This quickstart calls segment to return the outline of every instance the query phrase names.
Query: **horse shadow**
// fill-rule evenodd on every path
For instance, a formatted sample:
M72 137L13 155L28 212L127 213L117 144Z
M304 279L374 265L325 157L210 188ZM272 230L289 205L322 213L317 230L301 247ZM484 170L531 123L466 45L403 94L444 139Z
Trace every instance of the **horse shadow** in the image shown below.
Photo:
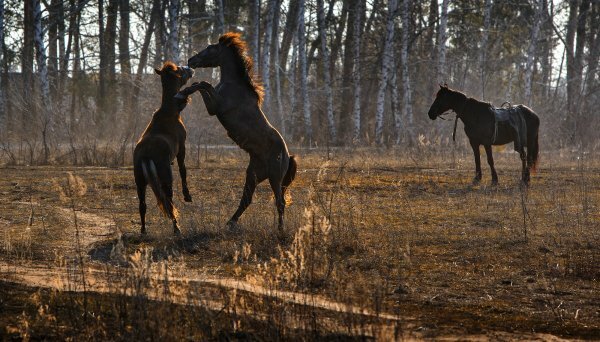
M222 240L224 233L204 231L195 231L189 233L167 238L162 236L144 235L137 233L125 233L115 238L94 243L88 251L89 258L93 261L120 266L125 266L129 265L129 258L133 251L147 249L151 254L153 263L172 258L176 258L185 255L195 255L207 249L208 245L215 241Z

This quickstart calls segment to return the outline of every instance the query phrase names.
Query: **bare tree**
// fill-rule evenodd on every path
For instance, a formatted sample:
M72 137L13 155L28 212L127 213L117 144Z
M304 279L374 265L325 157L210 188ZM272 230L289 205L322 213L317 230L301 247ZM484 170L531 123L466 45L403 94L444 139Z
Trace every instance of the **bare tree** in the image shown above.
M180 56L178 40L179 33L178 28L178 19L180 8L180 0L170 0L168 9L169 21L169 26L168 49L168 58L178 65Z
M119 58L121 74L121 92L123 99L124 106L127 112L131 114L131 96L129 91L130 87L129 85L131 74L131 65L129 49L129 40L130 26L129 22L130 18L130 7L129 0L120 0L120 19L119 42L118 44L119 48Z
M403 95L404 112L406 119L406 123L411 141L414 137L413 126L412 97L412 94L410 82L408 53L409 43L410 23L409 18L410 4L410 0L403 0L402 23L401 53L402 69ZM444 0L445 3L447 0Z
M282 98L281 85L281 81L280 76L282 67L279 65L280 59L279 52L280 54L279 37L279 31L278 31L280 19L280 8L282 0L276 0L273 23L272 58L275 86L275 94L281 132L284 137L286 134L286 132L284 123Z
M44 42L44 32L42 26L42 14L40 0L34 0L33 9L34 35L34 39L36 50L36 60L38 68L41 94L42 99L41 108L42 137L43 141L43 159L42 163L47 163L49 159L48 130L51 123L51 113L49 95L49 90L48 71L46 61L46 52Z
M485 0L484 11L484 26L481 46L480 51L480 63L481 95L482 99L485 99L486 73L487 55L489 34L491 23L491 18L492 0Z
M329 134L329 138L331 142L335 143L337 138L337 133L335 125L334 116L333 103L332 84L330 72L330 63L329 52L327 46L327 39L325 23L324 6L324 0L317 0L317 16L319 35L321 45L319 50L321 50L325 92L326 102L326 112Z
M443 0L442 5L438 35L437 47L438 51L437 56L437 76L438 82L442 82L446 81L446 48L447 32L448 12L448 8L449 0Z
M305 0L299 0L298 21L298 58L300 66L300 82L302 97L303 116L305 128L305 135L309 145L312 145L312 125L310 105L308 94L308 86L307 81L308 75L306 53L306 41L305 18Z
M219 36L223 34L225 29L224 30L225 25L224 8L223 0L214 0L215 12L215 33Z
M388 5L388 15L382 55L382 62L381 75L379 83L377 98L376 120L375 135L376 142L379 144L383 143L383 127L385 103L385 95L389 81L390 75L393 71L394 59L394 52L393 45L395 26L395 18L397 11L397 0L389 0Z
M534 4L535 11L533 23L527 54L527 59L525 73L525 99L527 104L531 105L532 90L533 76L533 68L534 56L537 50L538 37L542 19L544 7L540 0Z
M268 0L267 7L267 11L265 25L265 31L262 51L261 64L261 69L262 79L264 90L264 104L268 109L270 105L271 96L270 75L270 55L272 42L273 24L275 14L276 0Z
M354 35L352 43L353 59L353 77L354 99L353 113L352 117L353 127L353 140L355 143L360 141L361 125L361 72L360 57L361 35L361 22L363 10L363 1L355 1L355 11L357 14L353 23L353 27Z
M249 0L250 25L251 29L250 40L250 48L254 62L259 64L260 48L259 42L260 30L260 22L259 24L260 16L260 0Z
M287 70L286 67L288 55L292 40L295 35L298 21L299 0L290 0L288 6L288 12L286 16L286 21L285 28L283 34L280 51L280 61L279 65L283 70Z
M0 66L4 65L4 58L3 53L5 41L4 43L4 0L0 0ZM0 128L4 129L6 121L5 103L4 94L3 81L2 76L3 78L3 72L0 72Z

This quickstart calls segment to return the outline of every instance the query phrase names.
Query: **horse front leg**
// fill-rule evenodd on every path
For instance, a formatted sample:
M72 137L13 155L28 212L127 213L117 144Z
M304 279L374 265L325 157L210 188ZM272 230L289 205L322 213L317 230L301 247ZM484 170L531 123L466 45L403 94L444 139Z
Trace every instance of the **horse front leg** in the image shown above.
M213 97L211 95L209 91L205 90L201 90L200 92L206 107L209 114L209 115L213 116L217 114L218 112L218 105L217 100Z
M475 176L473 180L473 185L479 184L482 178L482 174L480 160L480 156L479 143L473 142L475 141L470 141L471 146L473 150L475 162L476 169Z
M484 145L484 146L486 153L488 165L490 166L492 179L491 185L497 185L498 183L498 177L494 166L494 162L492 152L492 146L490 145Z
M180 149L178 154L177 159L182 186L182 190L184 197L185 202L192 202L192 198L189 192L187 181L187 172L185 164L185 144L184 142L180 144Z

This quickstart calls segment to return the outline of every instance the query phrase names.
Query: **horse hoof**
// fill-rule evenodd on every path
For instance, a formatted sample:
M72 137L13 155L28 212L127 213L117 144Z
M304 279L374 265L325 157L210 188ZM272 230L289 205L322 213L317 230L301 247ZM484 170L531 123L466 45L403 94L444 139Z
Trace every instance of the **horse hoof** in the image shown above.
M481 180L480 178L474 178L472 182L472 185L479 185Z
M491 186L495 186L494 187L498 185L498 181L496 180L492 180L491 185Z
M192 197L189 195L185 196L184 194L184 201L187 202L192 202Z
M229 220L226 224L226 229L231 232L234 232L239 230L239 225L237 221Z
M141 235L145 235L144 236L148 233L147 232L145 228L142 228L141 231Z
M174 230L174 234L177 236L180 236L181 234L181 230L179 228L175 228Z
M179 100L184 100L188 97L180 92L178 92L174 97Z

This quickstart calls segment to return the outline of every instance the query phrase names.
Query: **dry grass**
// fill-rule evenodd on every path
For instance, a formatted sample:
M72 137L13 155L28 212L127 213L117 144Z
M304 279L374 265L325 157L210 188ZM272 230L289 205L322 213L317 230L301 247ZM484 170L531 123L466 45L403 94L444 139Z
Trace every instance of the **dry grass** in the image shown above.
M176 329L173 338L299 338L373 336L381 339L474 336L509 333L511 338L526 338L533 333L548 333L564 337L596 338L600 336L599 286L600 273L600 158L596 155L576 155L562 151L543 155L542 167L526 192L519 185L518 157L513 153L497 153L500 186L488 187L489 172L485 166L482 186L470 186L472 162L470 154L456 150L442 153L430 147L420 147L408 152L372 149L333 151L328 159L325 151L301 152L299 174L291 190L284 237L277 235L275 210L269 186L260 185L254 201L240 221L240 230L229 231L223 226L237 205L242 186L246 157L235 151L205 151L199 168L189 169L188 176L194 203L186 204L177 189L183 236L174 238L167 222L153 205L148 205L149 237L140 239L135 191L131 169L39 167L2 168L0 223L2 230L1 260L9 264L44 264L80 270L65 282L76 284L88 274L80 269L102 270L102 279L111 279L110 291L96 290L88 294L45 291L33 301L29 297L33 290L14 285L1 285L17 294L10 305L37 309L37 314L16 315L14 310L0 316L10 329L1 333L10 336L100 338L111 330L115 339L162 337L166 329ZM343 303L375 313L395 314L400 321L334 311L325 305L293 303L279 290L314 294L324 301ZM207 279L242 279L249 288L236 290L226 284L209 283ZM103 313L92 322L81 318L83 313ZM159 317L172 317L163 324L151 325ZM144 320L130 317L142 307ZM81 317L71 322L64 312ZM183 298L203 306L184 305ZM211 301L220 303L221 309L210 306ZM85 255L77 259L78 245ZM11 270L0 269L10 279ZM258 290L272 290L272 297ZM0 308L9 306L3 297ZM92 309L83 308L84 299Z

